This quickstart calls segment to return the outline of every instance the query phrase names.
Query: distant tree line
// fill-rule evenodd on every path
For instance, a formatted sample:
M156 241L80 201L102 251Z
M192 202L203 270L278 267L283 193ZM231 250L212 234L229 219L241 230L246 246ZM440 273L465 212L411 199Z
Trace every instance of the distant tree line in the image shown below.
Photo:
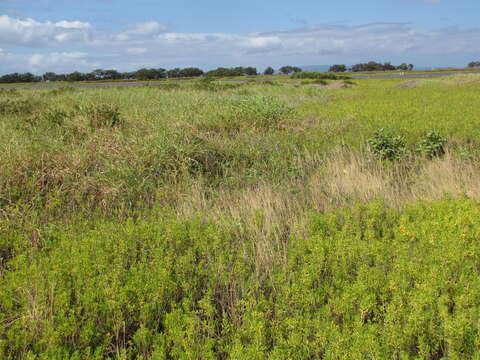
M0 83L22 83L39 82L43 81L48 82L66 81L70 82L83 81L122 80L156 80L168 78L191 78L205 75L213 77L246 76L254 76L259 74L256 67L236 67L230 68L220 67L205 73L203 70L195 67L189 67L185 68L176 68L168 70L161 68L143 68L133 72L119 72L116 70L97 69L89 73L75 72L64 74L58 74L54 72L47 72L40 77L29 72L25 73L14 73L0 76ZM287 74L300 72L303 70L297 66L286 65L278 69L278 73ZM269 75L273 75L276 71L269 65L262 74Z
M258 74L257 69L254 67L240 67L228 68L220 67L216 69L209 71L205 74L208 76L217 77L240 76L253 76Z
M480 68L480 61L473 61L469 63L468 66L470 68Z
M24 83L46 81L52 82L59 81L68 81L72 82L77 81L121 80L156 80L166 78L182 78L203 76L204 71L198 68L192 67L182 69L178 68L168 70L161 68L156 69L154 68L143 68L133 72L119 72L115 70L109 70L97 69L88 73L82 73L77 71L66 74L59 74L52 72L47 72L41 76L37 76L30 73L21 74L17 73L8 74L0 77L0 83Z
M390 62L380 63L373 61L366 63L362 63L356 64L348 68L343 64L335 64L330 67L329 72L344 72L348 71L355 72L378 71L393 71L398 70L405 71L409 71L413 70L414 66L413 64L408 64L404 63L400 65L396 66L391 64Z

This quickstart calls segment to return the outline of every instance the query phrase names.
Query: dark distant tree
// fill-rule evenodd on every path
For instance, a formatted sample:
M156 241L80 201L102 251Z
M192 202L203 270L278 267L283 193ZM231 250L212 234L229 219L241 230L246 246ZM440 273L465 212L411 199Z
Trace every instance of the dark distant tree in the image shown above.
M336 65L332 65L329 69L329 72L346 72L347 68L346 65L342 64L334 64Z
M257 75L257 69L254 67L247 67L243 69L243 73L248 76L252 76Z
M21 74L21 77L20 82L39 82L41 81L41 77L33 75L32 73L28 72L27 73Z
M42 78L38 76L32 75L34 74L27 72L29 73L22 73L24 74L17 73L7 74L0 77L0 83L15 83L34 82L38 82L42 80Z
M71 73L66 75L66 80L69 81L81 81L85 80L85 74L83 74L77 71Z
M178 73L179 73L179 77L198 77L203 75L205 73L201 69L193 67L188 67L190 68L185 68L180 70Z
M469 63L468 66L470 68L476 68L480 67L480 61L473 61Z
M102 69L96 69L90 73L88 77L91 78L93 78L95 80L103 80L104 78L104 70Z
M58 81L58 76L56 73L52 72L46 72L46 73L42 75L42 77L43 81Z
M296 66L292 67L293 72L296 73L302 72L302 69L299 67L294 67Z
M232 69L232 71L231 75L228 76L241 76L245 75L245 71L243 67L236 67Z
M179 78L180 76L181 69L179 68L173 68L175 69L168 70L167 73L167 77L170 78Z
M105 70L104 73L104 79L114 80L118 80L122 78L122 75L117 71L113 69L111 70Z
M135 72L126 72L119 74L121 75L121 79L130 80L130 79L134 79L135 77Z
M409 64L408 67L408 71L412 71L414 68L414 64Z
M167 77L166 76L166 70L161 68L157 69L151 69L143 68L136 71L134 77L138 80L143 80L141 81L148 80L156 80Z
M282 66L279 70L282 74L286 74L284 75L290 74L294 72L293 70L293 66L287 65L289 66Z
M378 63L374 61L369 61L371 62L365 63L356 64L351 67L351 71L355 72L372 71L389 71L396 70L409 71L413 69L414 65L412 64L408 64L404 63L398 66L394 66L389 62L382 63Z
M381 69L384 71L391 71L396 70L396 67L395 66L390 63L392 62L385 62L382 67Z
M227 68L219 67L219 68L212 70L208 71L205 75L212 77L229 77L236 76L253 75L257 75L257 69L254 67L241 67Z
M270 66L266 68L263 73L265 75L273 75L275 72L275 70L271 67Z
M122 74L121 74L115 70L109 70L97 69L92 72L85 75L87 80L115 80L120 79L122 78Z

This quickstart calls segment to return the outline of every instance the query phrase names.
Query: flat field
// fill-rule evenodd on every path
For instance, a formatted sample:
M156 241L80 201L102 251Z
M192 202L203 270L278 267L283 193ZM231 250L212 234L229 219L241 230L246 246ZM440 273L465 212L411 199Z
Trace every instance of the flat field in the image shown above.
M460 75L420 80L386 79L320 82L307 80L234 83L199 81L193 83L111 88L34 90L0 90L0 359L461 359L480 358L480 336L480 75Z

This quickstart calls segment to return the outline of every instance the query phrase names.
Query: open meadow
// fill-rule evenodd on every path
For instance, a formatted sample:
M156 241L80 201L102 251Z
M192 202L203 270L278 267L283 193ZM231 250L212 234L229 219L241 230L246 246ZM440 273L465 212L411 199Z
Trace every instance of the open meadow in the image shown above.
M0 89L0 359L347 359L480 359L480 75L458 75L432 79L304 80L228 83L208 80L133 87L37 90L27 89Z

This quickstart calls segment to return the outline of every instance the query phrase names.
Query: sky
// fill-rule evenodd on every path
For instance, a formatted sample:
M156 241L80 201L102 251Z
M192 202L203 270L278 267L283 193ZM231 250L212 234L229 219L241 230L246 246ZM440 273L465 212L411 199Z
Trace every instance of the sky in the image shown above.
M143 67L166 68L196 66L207 70L220 66L255 66L261 70L268 66L351 64L372 60L397 64L405 62L421 67L465 66L469 61L480 60L480 0L295 0L245 0L238 2L215 0L178 0L172 1L136 0L0 0L0 73L29 71L38 74L48 71L58 72L89 71L99 68L131 71Z

